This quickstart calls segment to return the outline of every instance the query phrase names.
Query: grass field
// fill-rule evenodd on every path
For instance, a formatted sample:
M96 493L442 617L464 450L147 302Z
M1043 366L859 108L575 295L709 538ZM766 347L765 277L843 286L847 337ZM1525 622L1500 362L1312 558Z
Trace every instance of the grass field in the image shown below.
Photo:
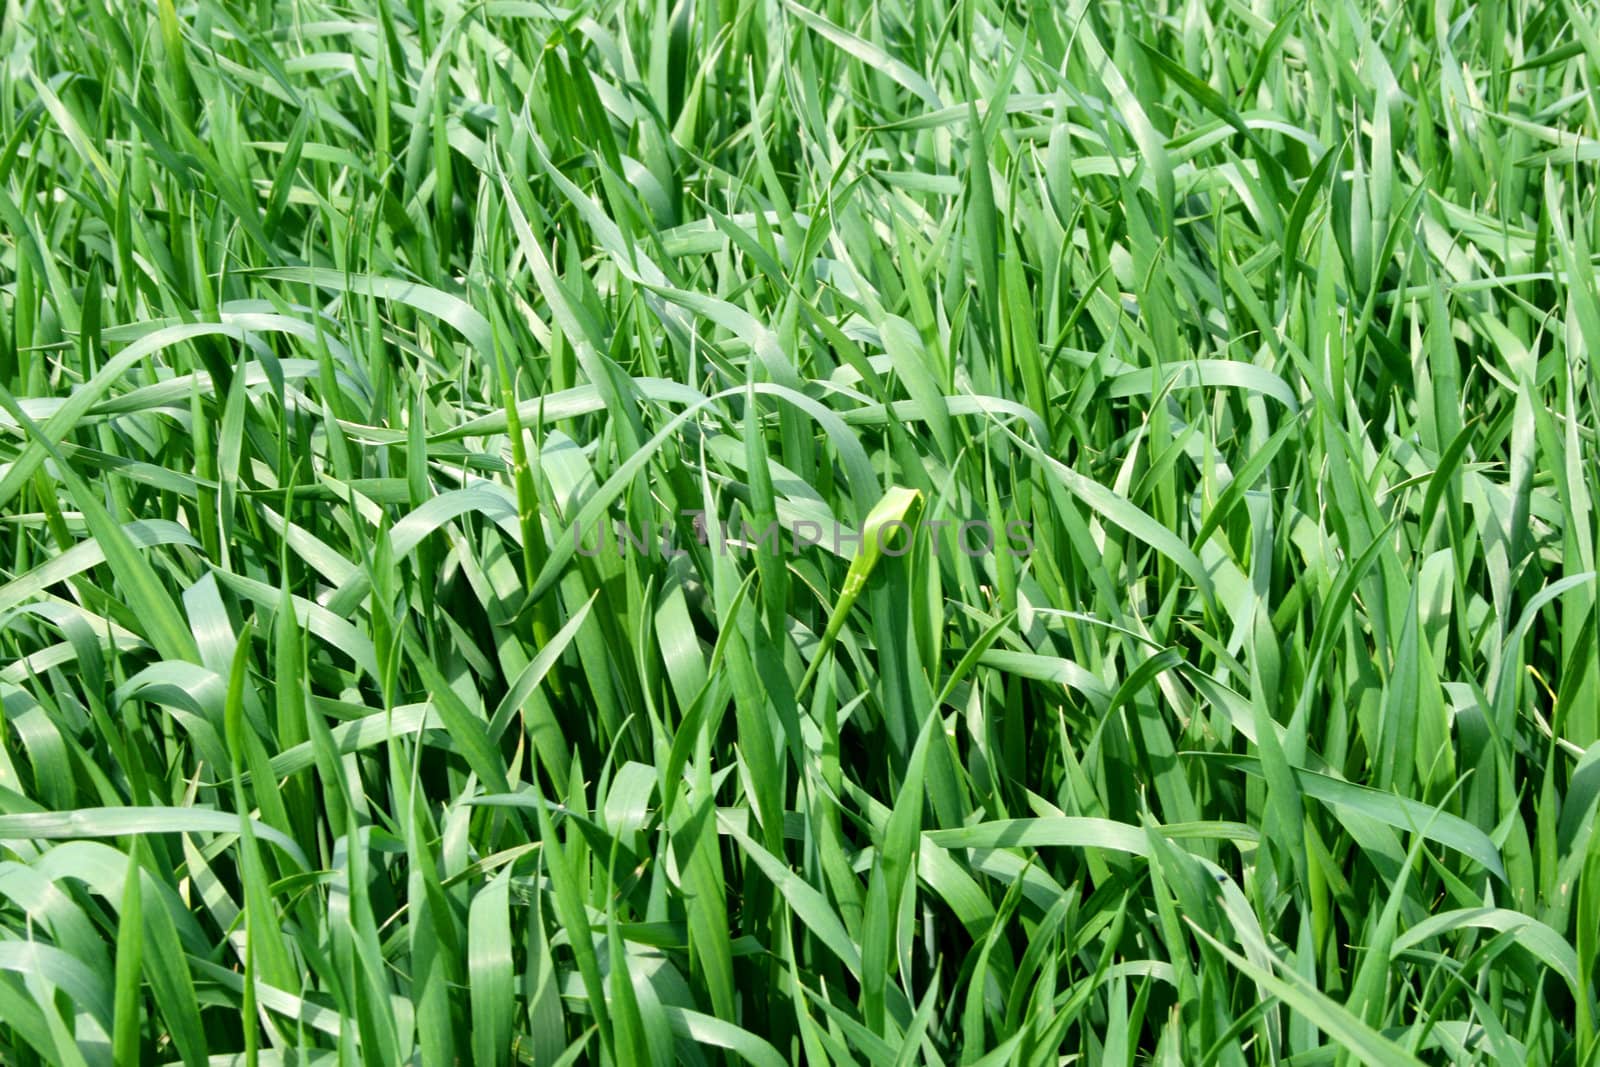
M581 0L568 9L530 0L8 0L0 36L0 1054L3 1064L749 1064L1596 1065L1600 916L1600 644L1597 640L1600 10L1585 0L958 0Z

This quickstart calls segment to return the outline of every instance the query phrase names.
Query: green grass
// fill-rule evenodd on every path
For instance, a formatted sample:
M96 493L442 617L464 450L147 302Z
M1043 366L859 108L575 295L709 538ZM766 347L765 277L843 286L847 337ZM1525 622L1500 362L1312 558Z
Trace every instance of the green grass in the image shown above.
M429 3L418 0L10 0L0 45L0 1062L67 1064L1184 1064L1600 1064L1596 995L1600 918L1600 644L1597 640L1600 12L1579 0L1129 0L727 0ZM880 530L893 518L925 524L890 552L792 544L808 522ZM605 520L677 529L682 555L574 551ZM782 533L779 553L693 544L685 510ZM956 522L1028 523L1032 553L967 555Z

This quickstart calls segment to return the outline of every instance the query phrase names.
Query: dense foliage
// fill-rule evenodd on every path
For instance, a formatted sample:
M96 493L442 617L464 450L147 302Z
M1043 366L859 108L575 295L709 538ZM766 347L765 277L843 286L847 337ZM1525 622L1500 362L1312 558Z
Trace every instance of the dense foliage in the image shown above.
M0 1052L5 1064L1114 1063L1214 1064L1597 1063L1596 952L1600 928L1600 674L1596 606L1600 12L1580 0L1016 0L581 0L570 9L528 0L9 0L0 39ZM614 523L651 540L598 543Z

